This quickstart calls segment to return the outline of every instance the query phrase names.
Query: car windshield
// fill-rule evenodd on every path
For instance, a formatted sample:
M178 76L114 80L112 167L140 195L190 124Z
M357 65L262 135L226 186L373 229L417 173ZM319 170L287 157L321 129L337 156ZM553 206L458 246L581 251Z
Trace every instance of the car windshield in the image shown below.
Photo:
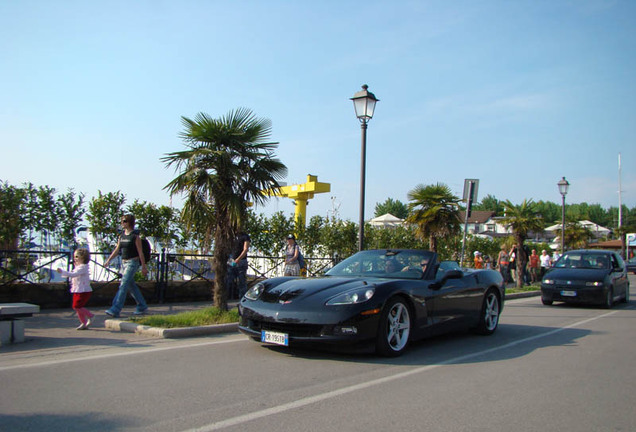
M350 277L376 277L400 279L421 279L429 266L433 264L434 254L426 251L410 250L371 250L367 251L361 251L339 263L325 274L329 276Z
M597 269L610 269L610 263L609 256L605 254L579 253L573 252L575 253L567 253L560 258L554 265L555 268L574 268Z

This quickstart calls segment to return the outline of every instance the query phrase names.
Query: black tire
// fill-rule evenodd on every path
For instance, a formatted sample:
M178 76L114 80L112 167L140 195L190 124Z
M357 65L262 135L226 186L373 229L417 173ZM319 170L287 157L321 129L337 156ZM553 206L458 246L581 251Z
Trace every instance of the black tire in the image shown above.
M380 319L376 342L376 352L381 355L389 357L395 357L401 355L408 345L410 333L411 324L409 307L403 299L399 297L394 297L388 301L381 314Z
M494 333L498 326L499 318L501 311L501 306L499 297L494 289L491 289L486 292L483 302L480 316L480 320L476 330L477 334L488 335Z
M543 305L545 305L549 306L553 304L553 301L551 300L544 299L542 298L541 300Z
M603 306L604 309L611 309L613 306L613 289L611 288L609 288L606 295L605 300L605 301L602 306Z

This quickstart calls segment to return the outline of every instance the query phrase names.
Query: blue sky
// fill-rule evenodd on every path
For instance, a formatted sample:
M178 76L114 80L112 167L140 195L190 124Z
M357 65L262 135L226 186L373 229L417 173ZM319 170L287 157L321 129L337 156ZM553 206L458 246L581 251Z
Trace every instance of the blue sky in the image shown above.
M368 128L366 218L372 217L375 204L391 198L407 202L407 192L419 184L445 183L460 197L465 178L480 178L479 199L489 194L518 203L525 199L561 202L556 183L565 175L571 185L567 203L598 203L605 207L618 205L618 154L622 159L622 203L631 208L636 205L636 1L346 1L64 1L0 0L0 179L19 186L24 182L84 192L88 197L119 190L129 197L165 205L171 201L163 188L176 174L159 160L166 153L183 149L181 116L193 117L200 111L218 118L241 106L273 122L272 140L280 143L277 155L289 167L288 184L304 182L308 173L331 185L331 193L316 196L308 205L308 217L336 212L342 219L358 220L360 168L360 126L349 99L366 83L380 100ZM293 203L279 198L256 211L293 213Z

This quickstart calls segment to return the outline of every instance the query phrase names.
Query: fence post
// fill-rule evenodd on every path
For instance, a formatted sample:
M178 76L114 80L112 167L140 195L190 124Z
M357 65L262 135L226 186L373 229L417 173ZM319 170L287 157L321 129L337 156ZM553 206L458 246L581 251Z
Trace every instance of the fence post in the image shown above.
M165 247L161 249L161 253L158 258L159 262L158 263L158 272L157 291L157 295L159 303L164 303L165 299L165 290L166 280L165 276L166 258L166 251Z

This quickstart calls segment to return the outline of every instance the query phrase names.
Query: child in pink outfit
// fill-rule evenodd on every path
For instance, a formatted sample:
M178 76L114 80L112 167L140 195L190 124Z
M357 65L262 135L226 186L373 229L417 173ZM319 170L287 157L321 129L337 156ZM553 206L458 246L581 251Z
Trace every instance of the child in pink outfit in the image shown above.
M74 253L74 271L70 272L66 271L61 268L56 269L62 276L71 278L71 286L70 291L73 295L73 308L76 312L81 323L77 330L84 330L88 329L94 316L91 312L86 309L85 306L90 298L92 291L90 284L90 277L88 264L90 260L90 255L88 249L77 249Z

